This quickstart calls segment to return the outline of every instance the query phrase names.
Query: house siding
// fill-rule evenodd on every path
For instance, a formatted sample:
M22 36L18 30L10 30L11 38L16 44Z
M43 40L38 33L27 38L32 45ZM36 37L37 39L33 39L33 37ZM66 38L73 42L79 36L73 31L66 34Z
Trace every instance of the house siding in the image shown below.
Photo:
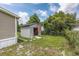
M4 48L5 47L10 46L17 43L17 38L16 37L13 37L9 38L0 40L0 49Z
M15 37L15 20L16 22L15 17L10 16L4 13L0 12L0 40L3 39L14 37Z

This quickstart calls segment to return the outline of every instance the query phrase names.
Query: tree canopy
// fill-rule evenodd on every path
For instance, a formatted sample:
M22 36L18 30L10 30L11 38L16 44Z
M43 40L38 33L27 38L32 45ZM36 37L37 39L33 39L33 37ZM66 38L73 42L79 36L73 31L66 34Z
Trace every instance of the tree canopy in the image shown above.
M33 14L35 15L30 16L28 23L30 24L35 23L40 23L40 20L38 16L36 15L38 14Z
M49 34L58 34L62 33L67 29L71 30L72 28L71 24L75 22L76 17L75 14L68 14L70 13L65 14L65 13L61 11L57 13L56 13L53 15L48 17L47 20L44 21L44 24L45 32Z

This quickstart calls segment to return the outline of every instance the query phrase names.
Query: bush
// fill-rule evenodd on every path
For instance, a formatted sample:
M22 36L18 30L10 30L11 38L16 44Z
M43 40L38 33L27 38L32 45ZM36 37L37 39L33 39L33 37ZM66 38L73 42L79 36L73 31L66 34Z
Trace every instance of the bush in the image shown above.
M69 46L73 51L74 49L74 53L79 55L79 50L78 52L79 46L79 31L66 31L65 34L65 38L67 39Z
M49 32L49 33L45 31L44 31L40 34L45 35L50 35L57 36L61 35L59 36L64 36L65 35L65 31L60 32L50 31Z

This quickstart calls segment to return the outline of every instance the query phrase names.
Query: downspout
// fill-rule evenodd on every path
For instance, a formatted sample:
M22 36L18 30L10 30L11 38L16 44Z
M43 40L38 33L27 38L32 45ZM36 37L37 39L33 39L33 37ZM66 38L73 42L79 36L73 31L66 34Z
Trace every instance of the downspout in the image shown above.
M17 20L15 16L15 36L17 39Z

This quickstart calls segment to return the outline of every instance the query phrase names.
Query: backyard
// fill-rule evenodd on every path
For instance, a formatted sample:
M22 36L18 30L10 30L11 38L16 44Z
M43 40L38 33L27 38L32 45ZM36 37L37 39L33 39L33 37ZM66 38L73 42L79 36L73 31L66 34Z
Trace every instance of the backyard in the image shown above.
M30 56L28 55L33 56L44 56L42 55L47 56L45 55L50 56L66 55L65 54L65 49L67 45L65 45L66 42L64 37L62 36L57 36L45 35L41 35L43 36L36 38L38 37L30 39L22 38L20 38L26 41L24 42L16 43L18 44L14 45L6 48L1 49L0 51L0 55L14 56Z
M15 15L19 13L15 13L14 11L15 14L11 13L7 10L3 8L0 8L1 9L1 13L0 17L1 15L0 21L1 19L0 30L0 56L65 56L70 55L74 56L79 55L79 19L75 18L77 17L77 14L75 13L68 13L70 12L65 13L65 12L61 10L57 12L57 11L53 13L49 10L50 9L44 8L44 9L43 11L40 7L39 10L38 7L36 6L34 7L33 6L32 10L28 9L29 8L23 8L24 11L24 9L26 10L23 12L19 12L22 14L18 15ZM31 7L30 3L29 5L25 4L24 4L21 6L26 5L31 8ZM11 7L15 9L15 11L22 11L21 9L16 10L14 7ZM33 8L35 12L32 13L31 10L32 12ZM42 6L42 4L38 4L41 6ZM49 4L45 4L47 5L45 7L48 5L49 6ZM25 17L27 16L29 15L29 17ZM26 11L27 9L30 10ZM38 11L36 11L37 9L38 9ZM31 12L30 13L28 12L30 11ZM8 17L9 15L10 17L10 18ZM17 41L16 39L17 36ZM18 5L17 3L16 5ZM6 18L5 16L6 14ZM16 19L16 23L15 21ZM13 19L15 20L12 20ZM7 48L4 48L5 47Z

